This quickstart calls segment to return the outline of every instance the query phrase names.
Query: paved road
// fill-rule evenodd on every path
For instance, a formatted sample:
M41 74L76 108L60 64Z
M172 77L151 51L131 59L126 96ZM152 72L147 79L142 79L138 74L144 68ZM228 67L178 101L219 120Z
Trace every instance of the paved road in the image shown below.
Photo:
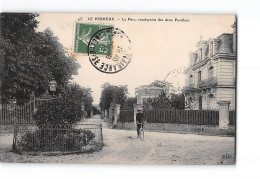
M188 134L162 133L156 132L145 132L145 140L136 139L136 131L126 130L112 129L98 116L94 116L93 118L84 120L83 122L94 123L102 123L104 140L105 145L101 151L90 154L83 154L75 155L77 154L62 156L23 156L11 153L5 153L2 157L5 161L14 162L36 162L59 163L73 163L118 164L230 164L234 163L234 159L235 137L226 137L208 136Z

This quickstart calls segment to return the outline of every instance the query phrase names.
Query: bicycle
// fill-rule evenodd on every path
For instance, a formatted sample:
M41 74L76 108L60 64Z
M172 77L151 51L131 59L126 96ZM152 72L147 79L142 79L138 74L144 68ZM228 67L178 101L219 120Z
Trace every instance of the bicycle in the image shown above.
M137 124L141 124L141 126L139 130L139 135L138 138L139 136L142 142L144 139L144 133L143 124L146 122L139 123L138 121Z

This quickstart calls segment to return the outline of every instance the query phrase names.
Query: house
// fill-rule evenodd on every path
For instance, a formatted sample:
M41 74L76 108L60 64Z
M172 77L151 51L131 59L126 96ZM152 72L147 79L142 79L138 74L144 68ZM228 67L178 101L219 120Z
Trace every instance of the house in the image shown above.
M187 105L187 109L194 110L219 110L218 102L222 101L226 101L230 102L229 104L230 110L235 110L236 90L236 58L237 60L236 51L236 45L237 47L236 38L236 22L232 26L234 32L230 34L224 33L216 38L210 39L207 41L199 41L197 45L197 50L190 54L190 64L188 68L184 70L185 76L185 86L183 90L185 96L185 100Z
M137 99L137 104L143 104L147 102L149 98L153 98L158 97L163 91L167 94L165 95L169 95L169 88L155 86L153 85L147 85L139 87L136 91Z

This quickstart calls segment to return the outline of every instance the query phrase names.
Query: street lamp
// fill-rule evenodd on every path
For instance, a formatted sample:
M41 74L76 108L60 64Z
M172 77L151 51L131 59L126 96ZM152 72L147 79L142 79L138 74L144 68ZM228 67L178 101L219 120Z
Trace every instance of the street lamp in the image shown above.
M56 79L52 79L49 83L49 89L53 96L54 96L55 91L56 93L57 87L57 82L54 80Z

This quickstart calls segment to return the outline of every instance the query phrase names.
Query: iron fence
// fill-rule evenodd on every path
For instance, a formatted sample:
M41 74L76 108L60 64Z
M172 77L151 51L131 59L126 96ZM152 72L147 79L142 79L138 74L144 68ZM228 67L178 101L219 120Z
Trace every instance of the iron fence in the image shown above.
M96 150L102 147L103 142L102 129L102 124L87 124L65 125L61 125L49 126L47 125L39 127L29 124L15 124L14 132L13 145L13 150L16 152L72 152L83 151Z
M145 119L147 123L161 123L184 124L205 125L210 125L214 126L219 124L219 111L213 110L183 110L161 109L154 109L150 110L146 108L143 112ZM120 116L119 121L122 122L134 122L134 110L120 110ZM236 123L236 112L234 109L233 111L229 111L229 125L235 125Z
M144 110L144 112L145 120L149 123L167 123L186 124L205 125L218 125L219 121L219 111L205 110Z
M0 124L4 125L5 124L24 123L33 123L33 119L32 119L34 111L33 110L34 108L33 103L30 102L24 105L17 105L3 104L0 109Z
M128 109L130 110L120 110L120 112L119 121L124 122L134 122L134 110L132 109Z

